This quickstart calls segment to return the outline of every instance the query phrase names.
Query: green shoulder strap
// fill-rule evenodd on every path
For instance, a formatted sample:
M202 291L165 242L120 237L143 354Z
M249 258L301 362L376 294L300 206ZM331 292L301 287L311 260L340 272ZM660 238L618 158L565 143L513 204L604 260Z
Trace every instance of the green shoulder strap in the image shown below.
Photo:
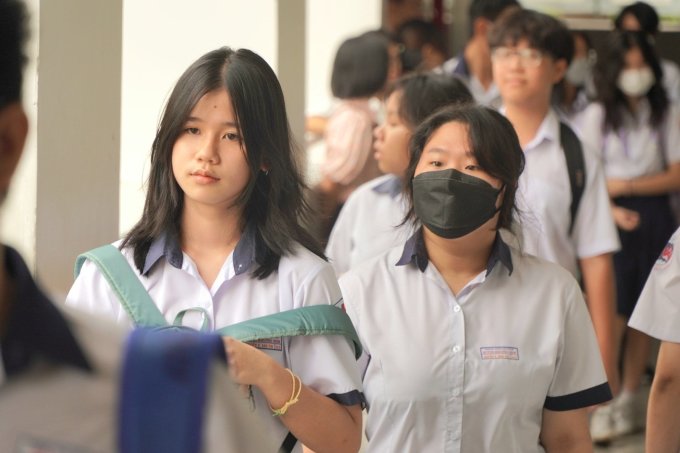
M330 305L312 305L255 318L218 329L217 333L223 336L231 336L242 341L252 341L275 337L314 335L343 335L353 344L356 358L360 357L362 353L362 347L355 329L348 315L340 308Z
M233 337L241 341L252 341L270 338L306 335L343 335L353 344L356 358L361 356L362 348L355 329L347 314L340 308L330 305L312 305L252 319L215 330L220 335ZM119 249L112 245L105 245L82 254L77 258L74 273L77 278L85 261L89 260L95 263L113 290L126 311L137 326L156 327L164 327L168 324Z
M137 326L159 327L169 325L153 301L124 256L117 247L108 244L79 255L76 260L74 274L77 278L85 261L90 260L97 266L115 293L121 304Z

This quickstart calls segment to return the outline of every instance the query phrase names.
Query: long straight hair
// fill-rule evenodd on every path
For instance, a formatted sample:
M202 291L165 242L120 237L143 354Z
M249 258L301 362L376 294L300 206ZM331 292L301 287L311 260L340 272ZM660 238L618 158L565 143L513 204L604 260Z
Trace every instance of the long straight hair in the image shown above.
M293 241L298 242L320 257L324 257L323 251L311 234L300 225L309 217L309 207L303 198L304 184L296 163L282 89L274 72L260 56L247 49L234 50L224 47L203 55L187 69L177 82L167 102L152 146L150 171L147 195L142 217L123 240L121 247L129 246L133 248L135 265L141 272L147 254L152 242L163 235L172 240L180 241L180 225L184 204L184 195L173 174L172 165L173 148L193 108L204 95L215 90L226 89L230 97L241 137L241 146L246 154L250 173L249 183L235 202L244 207L240 228L255 227L256 237L256 261L258 265L253 274L258 278L265 278L278 268L280 257L293 251ZM270 169L265 173L262 167Z
M662 124L669 106L669 102L666 91L661 82L663 75L659 59L650 41L650 36L643 32L624 31L612 33L596 64L594 74L599 101L603 104L605 112L605 129L617 131L623 125L623 113L630 110L625 94L618 88L617 83L618 78L625 65L625 54L635 47L639 48L645 61L655 75L655 82L646 95L651 108L650 125L655 128Z

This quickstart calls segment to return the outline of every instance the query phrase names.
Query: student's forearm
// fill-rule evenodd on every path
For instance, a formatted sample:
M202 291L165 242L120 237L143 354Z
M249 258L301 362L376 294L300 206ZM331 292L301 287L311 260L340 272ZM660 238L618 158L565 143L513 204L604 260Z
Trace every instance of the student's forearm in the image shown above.
M618 350L615 329L616 312L615 305L615 291L613 263L611 254L604 254L593 257L585 258L580 261L588 308L594 327L608 380L613 392L617 393L619 383L617 367Z
M665 392L656 390L653 387L651 391L647 419L647 427L645 447L645 451L652 452L665 452L674 453L680 451L680 428L677 421L677 412L680 399L676 398L669 398ZM680 382L675 381L674 388L668 388L668 393L674 392L676 395L680 395Z
M360 405L344 406L327 397L322 395L307 387L303 384L297 402L288 409L285 414L280 416L282 421L301 443L316 453L333 452L355 452L359 450L361 442L362 417ZM279 409L290 399L292 392L292 378L286 370L279 366L258 386L274 409Z
M545 446L546 453L586 453L593 452L593 445L591 439L588 437L577 442L575 441L565 442L562 444L557 444L550 447Z
M540 441L547 453L586 453L593 452L593 448L591 438L589 432L586 411L584 408L567 411L555 411L543 410L543 418L540 435Z
M666 171L652 175L636 178L629 181L629 195L636 196L648 196L661 195L680 190L680 164L672 164Z
M645 438L645 451L658 453L675 452L680 451L680 426L677 415L677 409L680 404L680 364L680 345L673 343L663 342L661 346L655 376L650 393L647 417L647 430Z
M358 452L361 441L362 418L360 405L344 406L320 394L305 386L298 377L294 379L291 373L268 355L252 346L226 336L224 340L227 354L230 373L235 382L243 386L253 385L262 392L270 407L278 411L281 422L294 434L299 441L317 453L332 452Z

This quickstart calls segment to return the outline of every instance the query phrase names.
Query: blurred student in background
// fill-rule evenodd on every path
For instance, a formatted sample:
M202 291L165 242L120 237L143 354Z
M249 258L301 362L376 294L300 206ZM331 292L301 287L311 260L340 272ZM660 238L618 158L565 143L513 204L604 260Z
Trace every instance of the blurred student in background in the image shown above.
M596 60L596 55L588 34L582 31L570 31L574 42L574 55L561 83L557 84L553 92L553 106L563 120L575 127L573 120L576 115L585 109L592 100L591 98L594 94L594 89L592 75L592 70Z
M609 206L609 200L599 159L595 151L582 144L568 126L560 123L560 118L551 106L551 98L554 85L562 80L573 55L573 43L566 27L555 18L532 10L518 9L502 17L492 30L489 39L492 51L493 73L503 100L502 111L515 127L526 159L526 167L519 184L518 195L520 209L522 247L527 252L561 265L581 280L610 385L616 391L618 379L615 333L615 305L612 255L620 246ZM566 152L575 153L574 144L578 144L584 167L575 173L575 182L581 181L582 191L579 204L571 209L574 190L566 160Z
M496 108L501 104L500 95L493 79L491 57L488 40L488 33L494 22L503 14L512 9L519 8L521 4L516 0L473 0L470 4L468 14L469 18L470 36L462 52L457 56L446 61L439 69L446 74L461 78L465 82L478 103Z
M386 86L389 67L388 40L374 33L367 33L343 42L337 51L332 70L331 87L333 95L339 100L325 127L325 157L321 165L321 180L315 189L318 196L321 213L321 239L326 240L340 209L352 191L361 184L378 176L380 172L376 163L371 157L373 138L373 129L377 123L376 113L371 106L371 99L382 94Z
M662 82L662 71L659 60L647 34L640 32L616 32L611 35L600 55L595 70L598 102L588 107L577 121L582 139L600 151L613 213L622 247L614 256L618 310L617 341L621 342L624 335L622 392L607 410L594 416L593 437L597 440L603 440L629 433L640 427L635 413L636 399L650 352L650 340L647 335L625 326L655 261L675 227L668 194L680 188L680 112L669 100Z
M659 32L659 17L655 9L647 3L641 1L637 1L622 8L614 21L615 29L623 31L641 31L648 35L651 45L654 46L654 40ZM667 95L670 100L675 103L680 102L680 67L672 61L665 59L661 59L662 76L661 82L666 90Z
M410 19L399 26L395 34L400 43L404 46L401 54L403 71L405 73L416 71L429 71L441 65L448 57L448 52L445 38L442 32L434 23L426 21L422 19Z
M401 225L406 211L406 204L403 195L404 178L409 159L408 144L413 131L427 116L446 105L473 102L472 96L461 80L443 75L429 73L407 75L400 79L389 89L386 104L386 119L375 131L375 158L381 171L386 174L361 186L347 199L333 228L326 250L327 255L338 276L366 259L377 255L406 240L410 234L407 227Z

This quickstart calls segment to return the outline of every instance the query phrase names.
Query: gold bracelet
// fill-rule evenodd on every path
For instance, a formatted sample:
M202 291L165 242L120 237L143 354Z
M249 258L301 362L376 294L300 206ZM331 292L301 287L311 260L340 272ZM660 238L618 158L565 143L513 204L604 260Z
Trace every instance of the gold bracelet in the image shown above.
M285 414L289 408L298 402L300 393L301 393L302 385L300 378L293 373L290 369L286 368L286 371L291 375L293 387L290 399L279 409L273 409L270 404L269 408L272 412L272 416L281 416Z

